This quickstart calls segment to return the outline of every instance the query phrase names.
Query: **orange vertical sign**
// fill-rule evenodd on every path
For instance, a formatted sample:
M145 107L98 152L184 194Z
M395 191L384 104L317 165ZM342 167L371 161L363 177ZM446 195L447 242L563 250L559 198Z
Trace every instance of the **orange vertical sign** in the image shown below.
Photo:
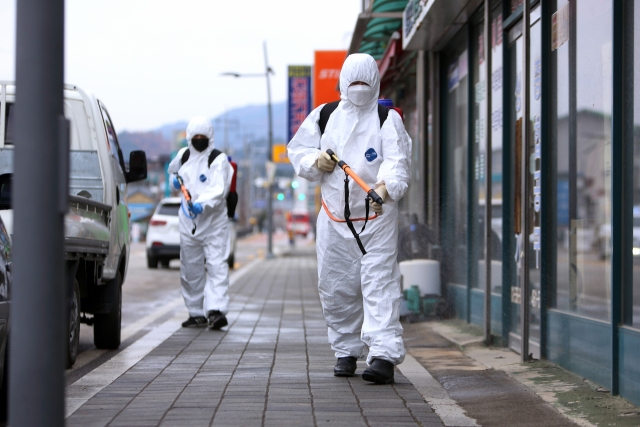
M340 98L340 92L336 89L338 85L339 77L342 66L346 57L347 51L315 51L315 59L313 77L313 109L323 104L339 100Z

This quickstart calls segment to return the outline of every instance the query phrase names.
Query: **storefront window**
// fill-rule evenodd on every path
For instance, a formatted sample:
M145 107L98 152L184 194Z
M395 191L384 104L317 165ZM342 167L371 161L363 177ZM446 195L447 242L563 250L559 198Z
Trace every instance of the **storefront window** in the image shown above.
M451 285L466 285L467 265L467 182L468 164L467 159L468 137L467 129L468 119L468 52L466 44L467 32L463 29L445 50L442 60L444 82L443 89L444 136L443 151L443 234L442 238L447 255L447 261L444 266L444 274L446 282Z
M513 194L517 194L521 184L521 172L519 167L521 154L517 147L521 147L522 133L521 135L523 106L522 87L523 54L522 49L522 24L517 24L508 31L508 43L510 65L509 69L511 74L510 79L511 85L508 89L510 94L510 114L509 131L512 156L511 161L513 168L512 172L514 177ZM520 335L519 307L520 301L520 281L519 270L515 281L510 284L512 309L510 331ZM503 238L515 239L516 231L519 230L518 222L520 218L513 215L514 229L509 231L509 235ZM513 263L516 269L519 267L515 252L503 261ZM513 197L513 211L517 211L516 206L521 203L519 197ZM511 247L517 248L512 242Z
M529 197L527 204L529 224L526 231L529 237L529 286L531 290L529 297L529 336L532 341L539 342L540 338L540 276L541 262L540 237L542 232L539 200L541 159L538 155L541 142L540 136L542 96L541 87L542 57L540 11L539 5L531 11L531 25L529 33L530 60L528 69L529 79L529 116L527 146L522 145L524 93L522 21L518 23L510 30L508 35L510 44L511 76L511 132L514 169L514 223L513 237L515 241L516 252L514 257L503 261L513 263L517 272L517 281L511 285L511 299L513 310L511 318L511 331L520 335L520 306L522 299L520 289L520 265L519 256L525 252L520 250L521 218L518 214L521 206L522 158L522 150L526 150L529 160L528 177Z
M610 284L611 232L611 178L612 32L612 12L611 1L587 0L572 2L577 9L575 15L569 13L569 3L563 0L558 0L558 11L554 16L558 31L554 37L552 49L555 55L556 93L555 116L551 135L557 147L557 267L555 303L558 309L606 321L610 319L611 288ZM576 16L576 37L571 37L570 31L561 31L570 28L570 16Z
M412 173L408 196L404 198L405 202L405 212L409 214L407 220L410 225L419 222L424 222L424 177L422 173L425 169L421 163L422 159L422 152L419 137L419 117L416 100L416 93L415 78L406 79L401 92L404 96L400 100L399 105L404 114L405 127L412 141Z
M640 6L635 5L634 10L634 50L633 54L634 72L633 80L634 100L633 110L634 126L633 134L634 136L634 149L633 206L633 303L632 325L637 328L640 328Z
M530 112L528 131L529 131L527 152L529 159L529 179L528 183L530 196L528 201L529 217L529 261L530 305L529 332L531 340L539 342L540 338L540 319L541 301L540 297L541 283L541 235L542 231L541 210L541 182L542 178L541 173L542 160L541 153L541 146L543 142L541 138L542 112L542 93L541 89L542 77L542 59L540 6L531 11L530 46L529 81L529 100Z
M477 53L474 59L474 96L475 100L474 113L474 142L473 147L475 188L473 200L477 202L474 213L477 219L474 228L477 258L477 287L485 290L485 229L486 189L486 170L485 166L487 149L485 137L485 126L491 126L491 151L492 155L491 178L491 292L500 294L502 283L502 121L502 103L503 61L502 54L503 40L501 7L497 7L491 15L489 48L491 48L491 64L490 75L487 79L482 49L483 24L478 25L475 29L473 48ZM491 91L491 114L489 124L486 119L487 91Z
M501 11L503 5L499 4L492 13L491 34L492 61L490 82L492 95L491 102L491 124L492 158L492 206L491 225L492 245L491 290L495 293L501 293L502 283L502 248L503 244L502 227L503 217L502 219L503 199L502 191L503 177L502 166L503 158L503 86L503 19Z
M472 208L471 213L476 219L472 222L472 236L471 245L476 276L473 281L472 286L484 289L485 285L484 234L486 196L485 187L485 170L486 140L485 135L487 99L486 93L487 89L486 72L484 62L484 43L483 39L484 23L472 26L472 41L471 46L473 86L472 90L474 102L472 122L473 142L469 150L473 161L473 168L471 172L473 176Z

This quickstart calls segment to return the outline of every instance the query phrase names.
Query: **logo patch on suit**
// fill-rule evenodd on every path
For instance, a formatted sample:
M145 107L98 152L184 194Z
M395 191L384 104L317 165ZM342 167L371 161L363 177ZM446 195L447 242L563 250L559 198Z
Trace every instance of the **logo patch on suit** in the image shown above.
M367 161L371 162L377 158L378 156L376 152L373 148L369 148L365 153L365 157L367 160Z
M203 173L199 178L201 182L205 182L207 178Z

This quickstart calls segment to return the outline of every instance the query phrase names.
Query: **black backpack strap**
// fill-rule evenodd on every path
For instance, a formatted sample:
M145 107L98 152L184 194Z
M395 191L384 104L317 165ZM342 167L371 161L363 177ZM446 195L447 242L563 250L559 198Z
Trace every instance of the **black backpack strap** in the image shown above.
M388 116L389 110L389 108L380 104L378 104L378 113L380 121L380 127L382 127Z
M218 156L219 155L223 153L220 150L216 149L214 149L210 154L208 160L208 166L210 167L213 162Z
M184 165L188 160L190 156L190 151L188 147L183 153L183 154L181 158L181 165Z
M367 253L362 242L361 243L360 234L364 231L368 221L369 213L369 196L366 197L365 202L365 221L360 233L357 233L354 226L352 221L350 220L349 193L349 175L345 173L344 187L345 201L344 215L346 224L356 240L357 244L364 257Z
M336 109L341 101L333 101L335 102L328 103L321 109L320 113L320 117L318 122L320 130L321 135L323 135L330 116ZM388 116L389 108L378 103L378 112L380 123L381 128Z
M208 160L208 166L210 167L213 162L217 157L219 155L223 152L219 151L221 150L215 149L210 153ZM188 160L190 156L190 150L187 148L183 154L181 160L181 165L184 165Z
M318 122L320 129L320 134L323 135L330 116L337 108L340 100L325 104L325 106L321 109L320 113L320 117Z

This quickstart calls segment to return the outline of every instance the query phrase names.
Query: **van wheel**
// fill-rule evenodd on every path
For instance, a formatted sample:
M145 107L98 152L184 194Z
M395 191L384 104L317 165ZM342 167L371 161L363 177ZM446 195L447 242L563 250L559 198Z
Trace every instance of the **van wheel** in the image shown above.
M234 269L235 261L235 254L231 253L228 258L228 261L229 269Z
M115 278L106 285L110 288L107 290L108 300L111 304L111 311L108 313L99 313L94 315L94 344L97 349L117 349L121 342L121 319L122 297L122 278L119 271Z
M163 259L161 262L162 267L165 268L169 268L170 263L170 259Z
M148 268L153 269L159 268L158 267L158 258L147 255L147 262Z
M74 279L74 284L73 291L68 298L68 339L66 345L66 365L67 369L72 367L76 360L78 352L79 337L80 331L80 313L81 313L79 284L77 279Z

